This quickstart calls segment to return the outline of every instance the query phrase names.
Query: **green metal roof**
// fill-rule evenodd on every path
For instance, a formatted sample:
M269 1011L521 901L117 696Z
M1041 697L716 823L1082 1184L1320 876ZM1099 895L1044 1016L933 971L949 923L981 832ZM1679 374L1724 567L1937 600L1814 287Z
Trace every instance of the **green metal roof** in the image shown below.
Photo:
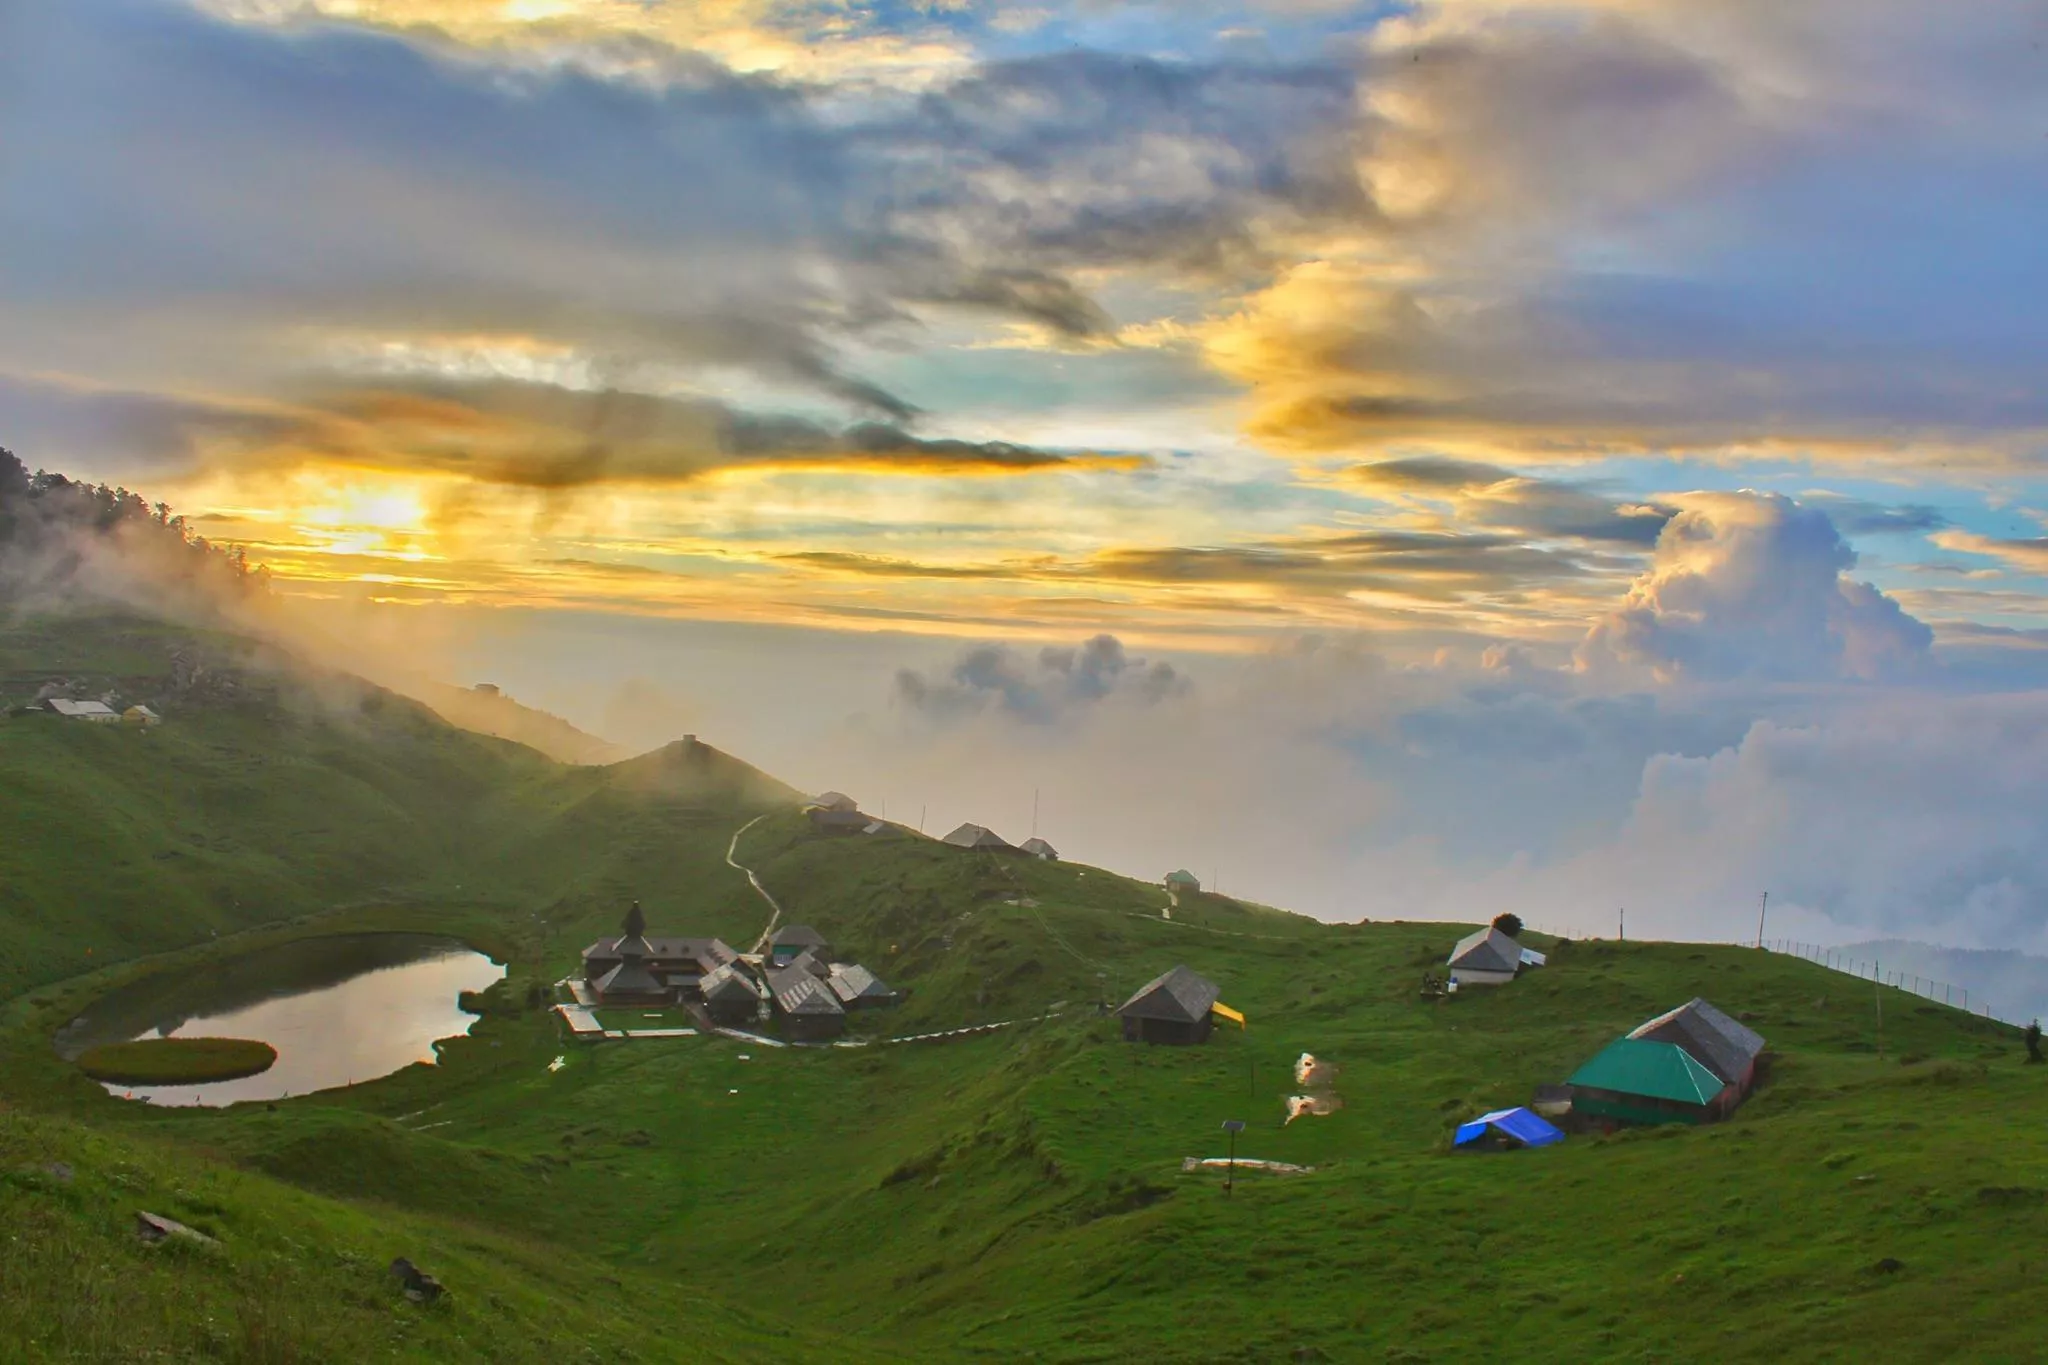
M1724 1082L1677 1044L1625 1038L1611 1044L1583 1065L1568 1079L1571 1085L1691 1104L1708 1104L1724 1087Z

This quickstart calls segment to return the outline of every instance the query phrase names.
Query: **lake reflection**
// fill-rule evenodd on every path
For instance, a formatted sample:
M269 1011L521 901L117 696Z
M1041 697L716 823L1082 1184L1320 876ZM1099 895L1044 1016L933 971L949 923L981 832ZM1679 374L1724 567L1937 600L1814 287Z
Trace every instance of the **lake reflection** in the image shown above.
M105 1086L114 1094L171 1105L218 1105L299 1095L381 1077L415 1062L434 1063L436 1040L466 1034L475 1018L457 1008L459 992L483 989L504 976L504 968L454 938L415 934L361 934L304 939L179 973L145 979L100 1000L56 1035L57 1051L68 1060L102 1043L161 1037L230 1037L262 1040L278 1050L278 1062L262 1075L202 1086Z

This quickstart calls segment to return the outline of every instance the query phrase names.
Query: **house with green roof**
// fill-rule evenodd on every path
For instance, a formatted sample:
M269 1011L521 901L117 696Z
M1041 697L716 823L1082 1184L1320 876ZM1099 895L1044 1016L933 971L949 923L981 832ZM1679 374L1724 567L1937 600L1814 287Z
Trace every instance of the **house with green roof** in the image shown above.
M1622 1038L1610 1044L1571 1075L1572 1113L1585 1118L1630 1124L1705 1123L1724 1116L1739 1099L1739 1092L1678 1044L1638 1038Z

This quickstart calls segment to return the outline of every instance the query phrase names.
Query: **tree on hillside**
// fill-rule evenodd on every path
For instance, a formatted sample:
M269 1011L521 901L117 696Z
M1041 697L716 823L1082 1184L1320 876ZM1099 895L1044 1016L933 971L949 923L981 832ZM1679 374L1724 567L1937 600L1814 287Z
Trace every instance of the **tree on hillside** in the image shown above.
M2031 1021L2024 1035L2024 1041L2028 1053L2027 1062L2034 1064L2042 1062L2041 1044L2043 1031L2039 1019Z
M1512 912L1505 912L1493 918L1492 927L1512 938L1518 938L1524 927L1521 918Z
M216 546L197 534L163 502L155 504L123 487L84 483L42 469L30 474L15 454L0 447L0 584L19 594L38 591L59 596L108 596L119 600L179 598L187 607L244 594L268 582L265 571L251 567L242 548Z

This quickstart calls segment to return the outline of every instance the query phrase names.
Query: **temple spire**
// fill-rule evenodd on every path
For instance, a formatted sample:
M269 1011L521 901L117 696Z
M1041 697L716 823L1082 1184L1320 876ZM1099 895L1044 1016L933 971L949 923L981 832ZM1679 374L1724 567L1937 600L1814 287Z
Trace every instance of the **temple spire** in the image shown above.
M646 919L637 899L632 902L624 920L623 929L626 937L638 939L645 935Z

